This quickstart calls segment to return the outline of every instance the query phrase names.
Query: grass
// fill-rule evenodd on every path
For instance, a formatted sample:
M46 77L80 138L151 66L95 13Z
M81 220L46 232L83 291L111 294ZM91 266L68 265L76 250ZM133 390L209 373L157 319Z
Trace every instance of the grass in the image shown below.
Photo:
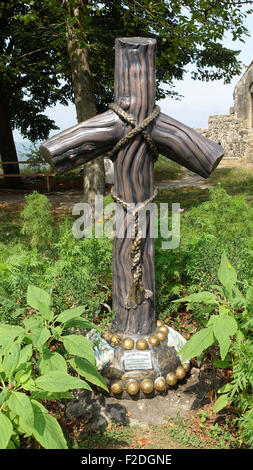
M217 168L213 173L206 181L207 184L215 185L216 184L221 183L223 187L231 196L238 195L244 195L249 202L253 202L253 172L252 168L247 170L236 168Z
M182 176L182 167L178 164L161 155L160 155L154 166L154 177L156 181L163 181L176 180L181 178Z

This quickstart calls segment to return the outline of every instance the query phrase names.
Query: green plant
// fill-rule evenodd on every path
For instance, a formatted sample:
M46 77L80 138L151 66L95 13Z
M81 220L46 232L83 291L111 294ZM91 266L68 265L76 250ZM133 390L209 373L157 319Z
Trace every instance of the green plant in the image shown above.
M28 195L25 197L26 201L25 207L21 213L22 220L22 224L21 233L25 235L28 239L30 243L31 247L37 247L42 250L48 248L50 244L52 237L52 218L50 210L51 206L50 202L46 196L35 191L33 193Z
M252 412L253 404L252 394L253 390L253 342L252 338L253 324L253 287L246 284L246 295L242 293L238 286L237 273L228 260L225 253L223 253L218 273L218 277L222 285L213 285L214 293L205 291L179 299L173 302L201 303L207 305L205 312L206 317L205 327L196 333L179 351L183 361L199 356L206 350L211 350L213 365L220 368L232 368L232 379L218 390L219 397L214 404L214 412L218 412L228 404L234 402L243 415L237 420L242 433L246 438L246 442L252 444L253 440L252 426L253 422L253 416ZM214 347L218 343L220 351L220 359L215 358Z
M31 436L44 448L58 449L67 448L65 437L58 422L48 411L43 403L53 399L72 398L71 390L79 388L91 389L89 382L107 390L106 384L96 369L96 364L92 344L84 335L72 334L71 328L88 329L97 327L82 317L84 307L78 307L64 311L59 315L55 315L50 307L51 297L47 292L34 286L30 285L27 292L27 303L31 307L30 316L23 319L23 326L17 326L4 324L0 324L0 448L15 448L20 446L20 438L26 438ZM77 374L86 379L77 377Z
M174 300L175 303L181 302L202 303L209 307L204 312L209 315L213 312L218 310L219 314L213 313L206 322L206 327L199 331L181 348L180 353L184 361L200 355L205 350L218 342L220 349L221 362L218 365L229 365L229 361L227 355L231 342L230 336L235 335L238 329L238 324L233 314L221 297L212 293L207 291L203 291L180 299ZM243 298L239 290L235 285L237 280L236 273L228 261L225 253L223 253L218 274L219 279L223 286L214 286L223 296L235 305L241 305Z

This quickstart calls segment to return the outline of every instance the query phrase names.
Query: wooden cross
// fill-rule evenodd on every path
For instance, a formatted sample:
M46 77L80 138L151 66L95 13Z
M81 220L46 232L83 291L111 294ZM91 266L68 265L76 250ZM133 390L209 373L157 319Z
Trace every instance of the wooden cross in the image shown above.
M183 124L162 113L155 106L156 79L155 70L156 39L138 38L117 38L115 44L115 87L114 108L107 111L58 134L40 146L41 154L61 173L79 166L107 152L112 152L118 142L132 131L134 135L131 139L127 138L125 144L118 149L114 162L114 197L123 203L142 203L152 198L154 194L154 153L160 153L206 179L221 160L224 152L221 146L209 140ZM139 280L135 286L133 282L133 241L125 235L114 239L113 293L113 307L117 312L112 327L112 331L126 335L149 335L156 329L155 306L155 284L154 241L150 234L149 218L147 215L147 236L141 240L141 256L139 260ZM145 127L145 121L154 111L153 120ZM135 133L135 128L143 124L142 129ZM124 112L128 113L125 120L123 116ZM127 120L130 115L132 123Z

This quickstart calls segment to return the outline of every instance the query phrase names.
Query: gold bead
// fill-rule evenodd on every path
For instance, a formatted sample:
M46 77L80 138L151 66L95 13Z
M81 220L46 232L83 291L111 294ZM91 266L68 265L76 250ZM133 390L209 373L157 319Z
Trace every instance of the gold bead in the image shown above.
M190 363L189 362L187 363L182 364L183 367L186 372L188 372L190 369Z
M112 384L110 388L111 393L115 394L119 394L123 392L123 385L121 381L119 381L112 383Z
M156 332L155 335L159 340L165 340L167 336L165 332L159 330L159 331Z
M173 386L177 383L177 378L175 374L176 373L171 372L169 373L168 373L166 377L166 381L168 385Z
M186 373L186 371L183 366L179 366L178 368L177 366L176 373L176 377L180 380L181 380L185 377Z
M122 343L122 347L125 349L129 350L133 349L134 345L134 340L131 338L125 338Z
M136 395L139 391L139 387L140 389L138 382L134 380L129 381L126 385L126 391L131 395Z
M156 322L158 328L164 325L164 322L161 320L157 320L157 324Z
M141 338L136 341L136 345L137 349L142 350L144 350L148 349L148 345L147 341L143 338Z
M109 331L104 331L102 334L102 338L108 341L109 341L112 336L112 333Z
M158 337L154 335L150 336L148 340L151 345L151 346L155 347L153 346L158 346L160 343L160 341Z
M163 325L159 327L159 331L161 331L165 333L167 336L168 332L168 328L164 325Z
M121 337L119 335L115 334L113 334L110 339L110 342L111 346L115 346L119 345L121 341Z
M145 379L141 382L140 387L141 389L144 393L148 394L153 392L152 391L154 390L154 385L152 380L150 379Z
M163 377L159 377L155 380L154 384L155 388L158 392L162 392L166 390L166 383L164 378Z

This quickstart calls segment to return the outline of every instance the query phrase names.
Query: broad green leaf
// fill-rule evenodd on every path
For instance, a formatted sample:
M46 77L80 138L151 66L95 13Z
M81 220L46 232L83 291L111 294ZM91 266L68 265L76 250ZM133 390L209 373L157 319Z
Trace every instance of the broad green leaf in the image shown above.
M53 318L53 312L50 310L51 296L45 291L44 290L32 285L28 285L27 296L27 301L28 305L35 309L39 311L44 318L50 322Z
M28 318L24 319L23 323L25 327L26 332L27 332L35 328L39 328L43 326L43 321L44 321L42 317L31 317L33 318Z
M228 352L231 341L230 339L230 335L234 335L238 328L236 320L232 317L228 315L220 315L222 316L217 316L216 320L213 325L213 332L218 342L220 347L220 352L221 358L223 361Z
M88 339L83 336L77 335L70 335L66 336L63 336L62 339L64 346L69 354L74 355L76 355L86 359L94 365L96 364L92 344Z
M35 381L31 378L29 378L26 382L22 383L22 388L27 391L37 391L39 390L37 386L36 388Z
M73 377L63 372L56 371L52 372L46 374L39 377L35 380L35 385L41 389L46 391L53 392L65 392L73 389L80 388L91 389L86 382L76 377Z
M15 379L18 385L21 384L25 383L30 378L32 371L32 363L28 363L26 364L22 363L23 367L20 369L18 371L15 375Z
M87 381L96 385L108 391L108 388L106 383L95 367L88 361L86 359L79 357L75 357L68 361L77 372L78 374L84 377Z
M64 311L60 314L57 316L56 321L62 323L64 323L74 318L78 317L83 314L84 310L84 308L83 306L79 306L79 307L74 308Z
M74 398L73 394L72 394L69 392L53 392L41 391L37 391L32 393L32 398L37 399L57 400L66 399L70 399Z
M42 347L50 337L50 330L44 327L42 328L36 328L32 330L31 335L33 346L40 351L42 350Z
M213 304L218 304L216 297L214 294L207 291L203 291L198 293L189 295L190 296L185 297L175 300L173 300L174 303L185 302L210 304L215 305Z
M20 345L16 343L12 343L8 349L8 351L5 355L5 357L3 363L3 369L7 378L11 378L11 377L17 366L19 361L20 353Z
M67 328L71 327L83 329L85 330L90 329L95 329L98 331L102 331L102 328L83 318L77 317L70 320L65 323L65 327Z
M223 394L221 393L226 393L230 392L233 388L233 385L231 383L227 383L218 390L218 393Z
M226 368L230 366L231 366L231 358L227 355L224 360L220 360L214 361L214 365L218 368Z
M213 412L216 413L217 413L227 405L229 401L228 396L227 394L223 394L225 395L221 395L216 401L213 408Z
M16 449L16 447L12 440L10 440L8 444L7 449Z
M34 417L33 409L32 406L30 398L24 393L15 391L11 393L10 398L9 398L7 403L9 408L15 413L19 416L20 416L31 425L33 425Z
M0 407L3 403L8 397L11 392L10 391L8 388L3 388L3 389L0 393Z
M6 449L8 445L10 439L12 435L12 431L13 429L11 421L9 420L7 416L0 411L0 449Z
M246 301L244 297L240 291L236 286L233 286L232 289L231 298L230 300L233 306L238 307L242 307L245 305L245 301Z
M0 327L0 346L4 346L14 341L15 338L19 337L23 337L25 333L24 329L22 327L9 325L1 324Z
M218 317L219 319L218 315L211 315L208 321L206 326L208 327L214 325L214 324L216 321Z
M31 359L32 355L32 345L30 344L21 349L20 354L18 366L25 363L25 364Z
M54 327L51 326L51 328L52 336L58 341L59 341L63 331L64 327L64 325L60 326L59 324L58 326Z
M230 313L230 309L227 307L223 305L219 305L219 314L222 315L228 315Z
M212 345L214 341L213 331L212 327L208 327L201 330L194 335L190 340L186 342L180 350L178 354L183 357L182 358L183 363L184 362L191 359L192 358L198 356L206 349Z
M224 251L221 258L221 260L220 265L218 271L218 277L222 285L223 285L228 289L237 283L237 275L235 270L231 265L228 260L226 255Z
M59 424L55 418L48 413L43 412L41 407L39 403L34 400L33 399L34 418L33 435L43 448L48 449L68 449L67 444L61 428Z
M58 353L47 350L43 352L38 362L38 367L41 374L47 374L48 372L55 371L61 371L67 373L67 365L65 359Z

